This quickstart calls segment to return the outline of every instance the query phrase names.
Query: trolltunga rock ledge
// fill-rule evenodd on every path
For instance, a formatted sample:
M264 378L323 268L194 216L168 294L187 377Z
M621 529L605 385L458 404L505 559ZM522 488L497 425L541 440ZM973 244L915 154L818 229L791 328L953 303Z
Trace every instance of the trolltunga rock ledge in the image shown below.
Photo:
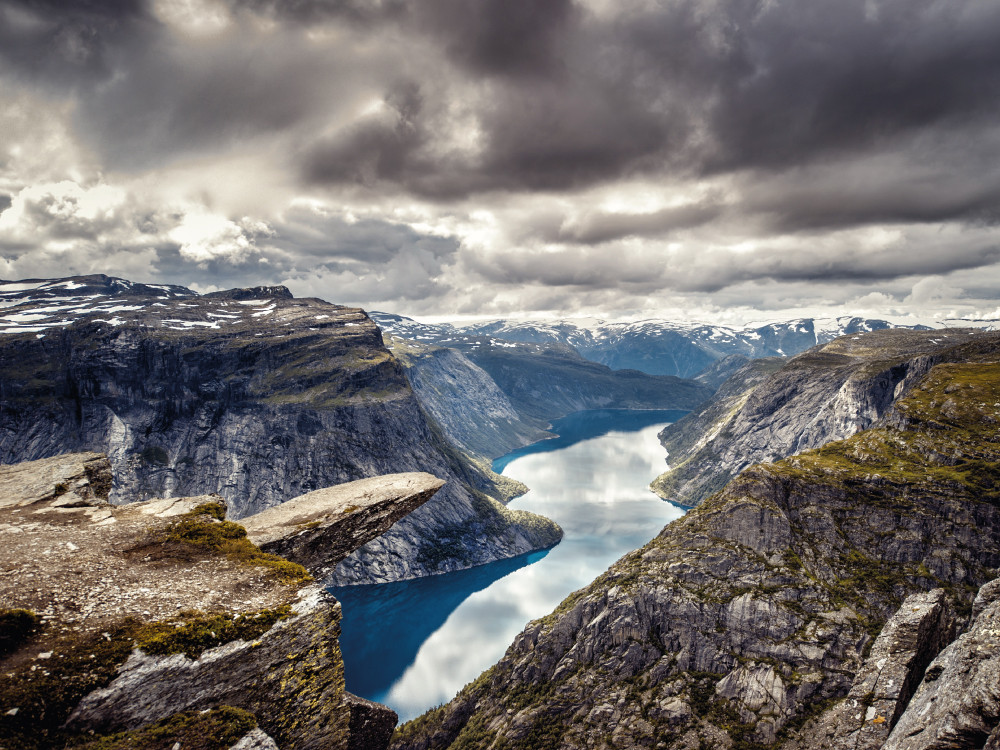
M249 539L266 552L279 555L302 565L318 578L329 572L344 558L367 541L385 532L397 521L428 501L446 482L421 471L368 478L311 492L239 521L247 530Z

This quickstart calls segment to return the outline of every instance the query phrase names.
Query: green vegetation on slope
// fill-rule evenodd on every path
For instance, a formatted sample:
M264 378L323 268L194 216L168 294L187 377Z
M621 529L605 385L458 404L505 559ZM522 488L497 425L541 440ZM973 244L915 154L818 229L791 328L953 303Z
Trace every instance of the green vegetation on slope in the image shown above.
M222 503L204 503L185 514L167 528L160 539L165 543L178 543L218 553L242 564L263 567L278 578L296 585L313 579L305 568L276 555L265 553L247 539L247 533L244 527L236 523L224 520L226 509Z

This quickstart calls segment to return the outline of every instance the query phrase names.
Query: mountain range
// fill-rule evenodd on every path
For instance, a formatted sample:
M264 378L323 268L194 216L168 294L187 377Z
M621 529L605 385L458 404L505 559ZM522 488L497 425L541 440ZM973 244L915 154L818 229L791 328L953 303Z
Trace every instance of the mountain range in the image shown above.
M718 360L734 354L752 358L793 355L844 335L894 328L922 330L962 327L993 330L1000 322L996 320L958 320L894 321L847 316L835 318L805 318L734 327L724 325L656 320L628 322L610 322L594 319L543 321L500 320L459 324L428 324L397 315L372 311L371 316L384 331L403 338L458 349L468 354L486 346L503 346L513 342L537 344L560 344L571 347L583 357L616 370L631 369L651 374L693 378Z

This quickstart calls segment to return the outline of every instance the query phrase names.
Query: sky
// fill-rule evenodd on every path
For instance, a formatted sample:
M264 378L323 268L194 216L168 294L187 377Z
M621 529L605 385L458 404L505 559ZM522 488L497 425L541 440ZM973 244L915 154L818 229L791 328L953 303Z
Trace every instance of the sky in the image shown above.
M105 273L138 281L178 283L199 290L285 283L294 294L419 317L676 317L728 321L802 313L1000 317L1000 3L991 0L179 0L0 0L0 279Z

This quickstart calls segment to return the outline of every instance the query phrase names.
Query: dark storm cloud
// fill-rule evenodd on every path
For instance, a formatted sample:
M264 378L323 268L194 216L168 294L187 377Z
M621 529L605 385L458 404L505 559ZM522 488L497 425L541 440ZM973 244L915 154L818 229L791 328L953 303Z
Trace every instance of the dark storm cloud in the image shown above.
M741 283L767 281L787 283L860 283L883 282L909 276L946 274L961 270L984 268L1000 262L1000 247L995 246L944 250L937 246L884 250L841 246L832 252L829 247L805 247L795 250L762 247L752 251L705 250L674 257L662 264L652 264L649 256L641 253L600 253L591 248L574 248L559 252L527 252L471 261L480 275L492 282L504 285L536 284L548 287L578 287L590 289L612 289L626 287L649 292L665 288L683 292L713 293Z
M4 195L0 194L0 213L1 213L12 205L12 198L8 195Z
M291 257L305 257L308 263L322 263L326 258L333 262L362 261L373 264L385 263L402 254L420 251L432 256L440 264L456 254L459 243L455 238L421 234L407 225L372 219L363 219L351 222L340 216L322 214L308 208L297 208L285 213L281 222L275 224L271 244L288 251Z
M837 171L836 160L895 152L901 141L922 133L935 133L940 142L993 131L1000 106L1000 5L974 0L946 3L924 0L849 0L837 3L675 0L606 19L558 3L537 19L477 9L475 13L436 1L406 20L423 31L422 19L435 18L434 38L442 38L450 59L469 81L481 77L482 100L476 104L482 151L464 161L427 159L425 151L370 122L371 137L354 132L348 141L359 149L326 152L322 169L306 169L310 179L335 182L359 180L349 161L390 157L391 168L380 175L418 194L456 196L490 190L571 190L632 175L697 177L752 170L774 173L809 163ZM926 207L916 203L910 211L886 205L887 216L946 218L966 215L964 205ZM416 130L435 110L427 107L412 124ZM976 216L981 206L967 207Z
M121 48L137 35L145 35L153 25L142 0L84 0L80 2L60 2L56 0L0 0L0 62L9 70L24 78L56 85L72 85L104 79L111 74L114 60Z
M539 75L561 64L560 53L565 31L578 15L572 0L548 0L536 3L501 0L481 0L472 4L461 0L424 0L418 3L407 3L402 0L231 0L230 5L236 12L250 10L269 17L302 24L320 24L333 21L345 21L362 28L388 24L423 32L442 45L447 55L459 64L479 74L496 75Z
M996 112L1000 81L1000 9L995 4L975 1L942 3L931 0L889 0L871 3L856 1L834 3L782 3L781 12L765 12L753 21L750 32L738 35L746 73L723 83L709 124L719 146L708 162L714 168L753 166L781 167L831 153L863 149L892 149L892 140L916 130L938 127L948 129L975 119L988 124Z
M646 238L661 237L680 230L701 226L719 217L724 210L721 204L708 200L703 202L664 209L646 213L615 213L598 210L586 213L570 224L564 224L541 235L549 242L565 242L594 245L629 237L641 237Z
M174 46L160 37L133 59L127 74L103 86L99 94L83 101L79 117L85 132L100 145L109 166L133 169L157 166L179 154L226 145L239 139L266 133L278 133L312 114L317 104L314 88L308 83L316 73L316 65L293 49L233 37L214 44L190 47ZM339 88L334 81L328 90L333 95Z
M922 274L995 274L1000 258L993 233L1000 211L1000 5L994 0L629 0L523 2L439 0L214 0L203 2L0 0L0 103L21 132L31 130L34 114L50 105L54 123L49 138L19 136L36 161L6 153L0 166L3 193L13 193L19 243L52 215L60 221L44 231L55 253L77 238L103 250L122 239L160 248L163 268L202 268L217 285L290 275L311 290L327 279L414 298L439 293L442 269L465 274L455 288L531 287L541 296L631 289L706 292L768 283L801 290L813 284L877 285ZM130 194L121 211L64 216L35 196L67 178L87 190L104 181ZM216 216L201 229L193 218L171 245L170 211ZM464 238L439 237L404 227L400 215ZM304 192L337 215L287 207ZM258 222L274 231L265 237L244 234ZM38 164L63 153L58 170ZM886 250L878 234L899 235Z
M419 86L412 81L399 83L383 96L384 109L372 113L345 130L312 145L304 161L309 179L316 182L341 181L370 185L380 181L400 179L404 170L412 168L413 153L429 139L426 127L418 118L424 105Z
M475 73L489 75L527 75L532 76L558 73L562 66L566 32L575 19L576 13L572 0L547 0L543 2L511 2L507 0L487 0L471 3L466 0L429 0L415 5L414 12L417 23L433 36L441 39L449 56Z

